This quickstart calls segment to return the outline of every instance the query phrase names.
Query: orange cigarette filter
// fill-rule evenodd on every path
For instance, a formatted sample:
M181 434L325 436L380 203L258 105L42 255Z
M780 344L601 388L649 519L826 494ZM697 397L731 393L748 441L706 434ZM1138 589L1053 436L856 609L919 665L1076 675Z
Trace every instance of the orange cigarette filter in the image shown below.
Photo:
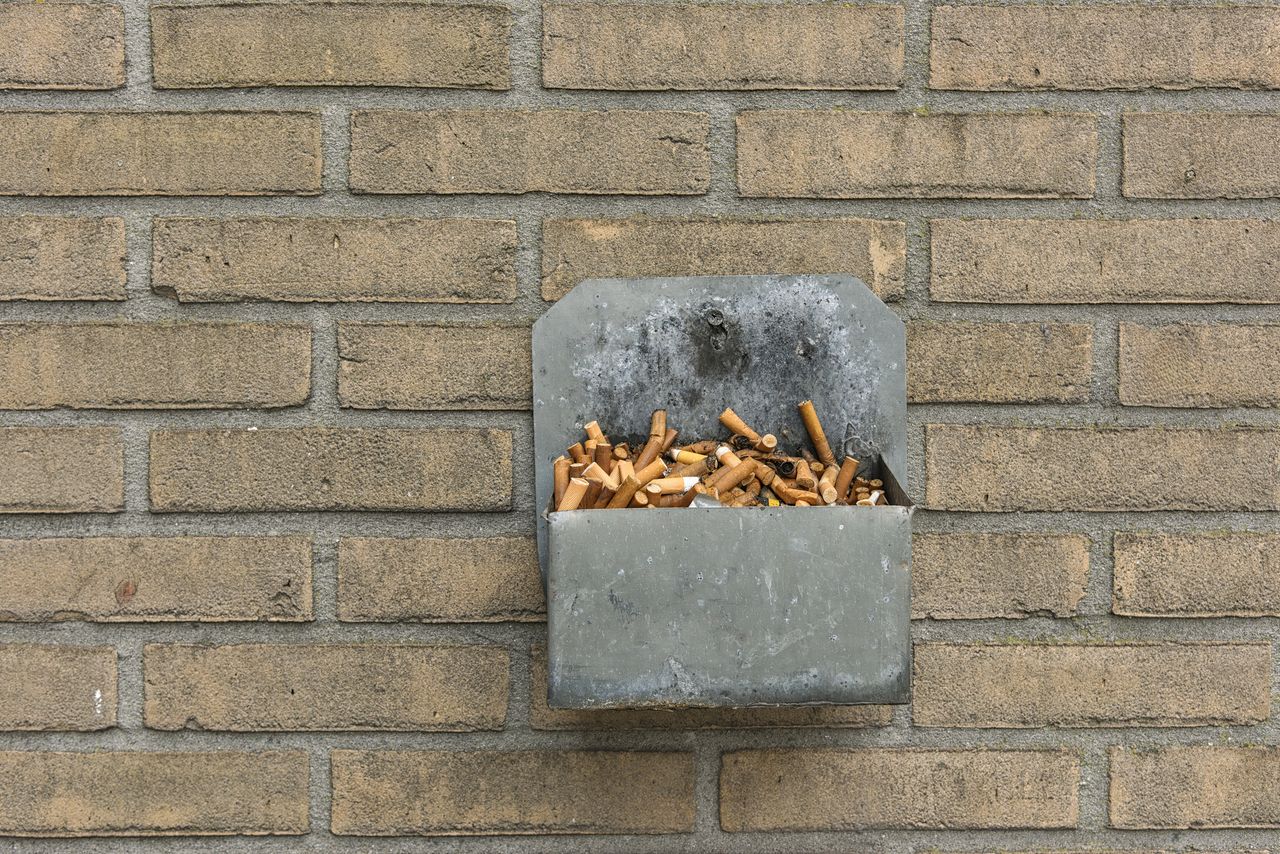
M633 498L641 488L641 484L633 474L625 478L617 491L607 505L608 509L620 509L629 506Z
M650 432L649 433L650 438L656 438L661 439L666 436L667 428L667 414L665 409L658 409L653 411L651 418Z
M617 481L597 463L593 463L585 469L582 476L587 480L597 482L604 486L616 489L618 485Z
M665 465L660 459L656 459L643 468L637 468L635 475L638 481L643 485L663 475L667 469Z
M678 435L678 431L674 429L668 429L664 435L661 446L661 450L664 454L673 446Z
M817 482L807 461L802 460L796 464L796 473L795 480L798 487L805 490L812 490L816 488Z
M650 503L647 495L642 491L634 493L629 506L635 508L642 508L650 506Z
M706 455L712 454L721 443L715 440L704 440L680 447L680 450Z
M754 476L759 468L759 463L753 459L747 459L727 471L721 482L717 484L717 488L724 492L738 486Z
M847 455L843 460L838 471L834 484L837 494L837 501L846 502L855 477L859 461Z
M594 420L584 425L584 429L589 439L598 443L605 443L608 441L601 429L597 421Z
M700 478L694 477L666 477L652 480L645 487L645 491L650 494L682 494L688 491L698 484Z
M569 471L571 463L567 457L561 456L555 460L553 465L554 487L554 495L553 506L558 507L560 504L568 485L570 477Z
M669 458L676 463L689 464L698 462L705 459L707 455L678 449L673 451L669 454Z
M556 507L557 511L566 511L578 509L586 494L590 485L589 481L581 478L571 478L562 499Z
M764 434L755 444L755 450L765 454L770 454L776 450L778 442L777 438L772 434Z
M613 454L616 460L627 460L630 456L630 449L628 444L624 442L618 445L614 446Z
M650 437L642 448L634 463L637 470L641 470L660 457L662 450L663 437Z
M592 505L592 509L605 509L617 492L612 488L605 486L599 492L598 496Z
M822 499L824 504L830 505L836 503L838 497L838 493L835 484L835 480L838 475L838 469L833 466L825 468L819 480L817 490Z
M633 465L630 460L623 459L618 462L613 473L620 481L625 481L626 477L635 477L635 470Z
M585 464L589 463L583 444L579 442L568 447L568 452L573 462Z
M598 443L595 447L593 459L595 463L606 471L610 471L614 463L613 450L613 446L607 443Z
M757 443L761 440L761 436L749 427L732 408L726 408L719 416L720 422L734 434L740 434L748 438L753 445Z
M604 488L604 484L600 482L592 480L588 480L588 488L580 504L580 509L589 509L593 507Z
M813 404L811 400L807 400L797 406L818 458L825 465L836 467L837 463L828 442Z

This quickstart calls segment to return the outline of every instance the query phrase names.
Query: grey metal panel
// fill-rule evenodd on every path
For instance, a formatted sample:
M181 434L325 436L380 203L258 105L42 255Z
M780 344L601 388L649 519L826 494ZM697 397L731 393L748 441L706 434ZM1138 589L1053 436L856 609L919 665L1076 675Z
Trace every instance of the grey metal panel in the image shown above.
M552 706L578 708L669 706L742 706L765 704L906 702L909 690L910 508L833 507L800 509L782 507L581 511L551 514L551 572L548 610L550 658L549 702Z

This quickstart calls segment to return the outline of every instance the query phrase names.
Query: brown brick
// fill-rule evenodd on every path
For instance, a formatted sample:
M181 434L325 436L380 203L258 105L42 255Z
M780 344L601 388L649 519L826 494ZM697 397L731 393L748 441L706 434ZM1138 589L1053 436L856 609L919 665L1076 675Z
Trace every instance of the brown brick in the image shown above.
M308 832L308 758L302 751L276 752L127 752L98 750L91 752L0 751L0 834L45 837L304 834Z
M894 89L901 84L903 57L903 14L900 6L788 3L775 5L682 3L665 5L546 2L543 6L543 85L550 88L631 90Z
M780 749L731 752L723 754L720 776L720 821L724 831L836 831L869 828L903 829L924 828L950 829L1075 828L1078 818L1079 760L1067 751L908 750L888 749Z
M216 512L299 510L497 511L510 509L512 492L512 436L506 431L475 429L438 429L304 428L209 430L155 430L150 435L151 510L161 512L195 511Z
M47 89L92 90L113 89L124 85L124 16L119 6L102 3L7 3L0 5L0 31L6 34L0 46L0 89Z
M1096 122L1093 116L1070 114L939 114L871 113L840 110L754 110L737 114L738 190L742 196L820 198L1088 198L1094 193L1094 166L1097 144Z
M1269 198L1280 196L1280 116L1215 113L1125 113L1123 125L1123 195L1132 198L1174 198L1197 199L1234 198Z
M1119 829L1271 828L1280 826L1280 788L1274 784L1280 772L1280 747L1177 746L1136 750L1113 748L1110 753L1110 825Z
M1274 510L1280 507L1280 476L1273 465L1259 466L1259 461L1273 461L1280 446L1280 432L1262 429L1189 429L1154 427L1128 428L1092 427L1058 429L934 424L926 427L926 502L933 509L996 512L1078 510L1107 511L1136 510Z
M763 220L725 219L659 219L638 217L623 219L548 219L543 222L542 295L547 300L559 299L582 280L593 278L627 278L703 275L842 273L858 276L883 300L900 300L905 294L905 225L900 222L860 219L785 219Z
M351 120L350 186L357 193L525 193L530 192L649 195L706 193L710 183L708 146L709 118L703 113L650 110L585 111L558 109L496 109L492 110L356 111Z
M341 323L338 330L339 359L338 392L341 407L369 409L446 410L530 410L532 393L531 334L530 327L454 326L401 323Z
M0 324L0 375L7 377L0 389L0 409L98 408L121 409L251 408L295 406L306 402L310 390L311 330L309 326L265 324L164 322L160 323L109 322L69 324Z
M231 219L158 218L153 229L153 288L185 302L224 302L241 300L377 302L485 303L512 302L516 294L515 259L517 240L515 221L468 219L235 218Z
M1280 250L1280 223L1251 220L1182 220L1085 221L1081 220L932 220L932 299L937 301L1027 303L1210 303L1280 303L1280 282L1271 268Z
M276 621L305 621L313 619L311 579L311 539L301 536L267 536L259 537L98 537L0 540L0 621L36 622L70 620L114 622L271 620Z
M919 643L914 646L913 721L916 726L1004 728L1130 726L1180 726L1250 724L1266 720L1270 711L1271 653L1270 644L1149 643L1145 644L963 644Z
M0 472L6 473L0 480L0 513L51 513L118 512L124 509L123 482L123 444L119 430L112 428L0 427Z
M627 833L636 834L691 832L694 824L694 762L692 753L575 751L378 751L336 750L331 753L333 797L332 833L367 836Z
M1066 403L1087 401L1092 370L1092 328L1089 324L1037 323L939 322L916 321L908 324L908 399L914 402L1051 402Z
M152 5L151 11L154 75L157 88L268 86L334 86L363 85L505 89L509 87L509 8L499 5L444 5L398 2L339 2L324 4L298 2L201 5Z
M572 710L549 708L547 701L548 672L545 648L539 646L532 651L532 677L530 711L530 723L534 730L623 730L650 729L683 730L777 728L851 728L889 725L894 707L885 705L806 705L788 707L720 708Z
M1021 618L1044 615L1062 618L1074 616L1086 590L1089 571L1089 538L1073 534L960 533L917 534L912 540L912 614L913 618L948 619Z
M342 538L338 548L338 620L353 622L466 622L541 621L545 619L545 601L535 541L526 537L462 538Z
M114 648L21 644L0 644L0 730L59 730L92 731L116 726L117 689L116 676L116 654Z
M1201 87L1280 88L1280 72L1272 59L1280 47L1280 13L1273 8L1241 7L1161 7L1130 5L1100 6L935 6L932 19L931 86L936 89L993 90L1189 89Z
M1214 407L1248 406L1273 407L1280 403L1280 326L1218 323L1148 325L1121 323L1119 329L1119 393L1121 404L1137 406Z
M85 218L19 216L0 218L0 301L15 300L122 300L126 298L125 233L123 220L117 217Z
M241 195L318 194L321 189L320 117L318 113L286 112L0 112L0 137L7 141L0 149L0 195L53 196Z
M191 729L222 731L341 731L372 730L456 732L503 729L508 697L509 655L504 648L489 646L353 645L290 645L273 643L218 646L170 644L146 645L144 721L149 728L166 730Z
M1207 533L1117 532L1114 542L1114 587L1113 612L1120 615L1165 617L1280 616L1280 534L1224 531Z

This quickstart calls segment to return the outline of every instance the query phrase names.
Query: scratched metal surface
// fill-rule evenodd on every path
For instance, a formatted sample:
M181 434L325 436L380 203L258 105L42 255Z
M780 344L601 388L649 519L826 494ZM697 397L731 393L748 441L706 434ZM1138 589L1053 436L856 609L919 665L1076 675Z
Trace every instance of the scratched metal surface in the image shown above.
M817 703L906 703L909 694L910 506L887 508L721 508L538 514L540 556L548 587L549 702L556 707L736 706ZM807 440L795 403L813 399L835 452L853 454L894 483L897 500L908 503L884 468L901 473L905 464L905 337L903 324L864 284L850 276L804 275L586 281L536 323L533 336L535 463L538 507L549 506L553 461L593 418L615 439L642 440L653 407L667 407L669 424L693 439L722 435L717 415L730 404L747 422L776 433L786 448Z

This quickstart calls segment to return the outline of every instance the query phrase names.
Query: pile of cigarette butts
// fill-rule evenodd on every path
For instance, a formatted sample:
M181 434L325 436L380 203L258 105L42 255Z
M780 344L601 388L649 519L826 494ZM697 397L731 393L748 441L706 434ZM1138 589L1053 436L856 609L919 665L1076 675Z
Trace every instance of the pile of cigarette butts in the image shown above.
M665 409L653 411L647 440L637 453L625 443L612 444L596 420L584 425L587 440L575 443L553 463L555 511L656 507L723 506L736 507L789 505L799 507L830 505L876 506L888 504L881 480L857 477L858 459L847 456L837 464L811 400L797 406L813 447L791 455L780 452L776 436L754 432L732 409L725 409L718 418L731 435L726 441L709 440L676 446L677 430L668 428Z

